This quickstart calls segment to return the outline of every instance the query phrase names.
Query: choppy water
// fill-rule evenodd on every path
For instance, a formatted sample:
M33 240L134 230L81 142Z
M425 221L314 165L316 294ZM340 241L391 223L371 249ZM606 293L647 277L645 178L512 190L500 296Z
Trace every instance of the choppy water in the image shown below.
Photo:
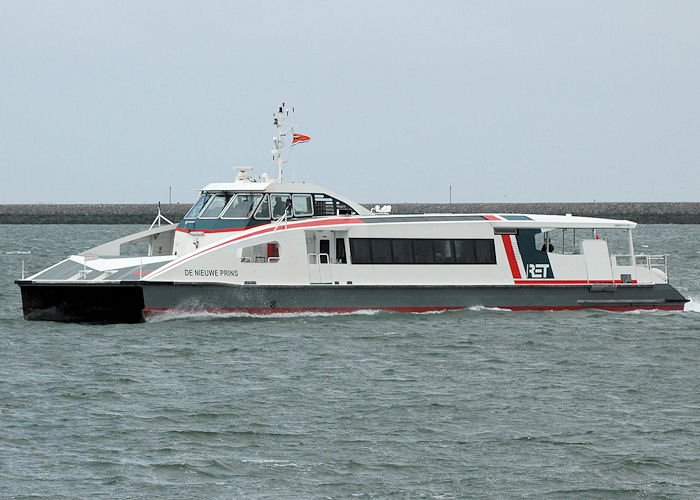
M283 315L263 318L199 316L170 318L137 325L96 326L22 321L18 288L11 281L19 276L21 259L33 273L67 254L138 229L133 226L0 226L0 498L451 498L476 496L578 498L621 497L699 498L700 492L700 226L641 226L636 232L639 250L671 254L672 283L694 300L686 312L521 312L473 310L435 314L361 313L346 315Z

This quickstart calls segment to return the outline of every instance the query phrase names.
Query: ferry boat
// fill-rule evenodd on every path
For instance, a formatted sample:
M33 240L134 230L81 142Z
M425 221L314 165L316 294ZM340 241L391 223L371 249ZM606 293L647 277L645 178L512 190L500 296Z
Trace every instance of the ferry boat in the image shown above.
M587 217L497 213L392 215L388 206L370 209L315 184L283 182L285 140L302 138L288 122L291 110L283 104L274 115L273 159L278 169L277 179L264 174L255 180L249 167L240 167L234 181L204 185L196 202L181 221L174 225L159 214L150 229L97 246L16 282L21 288L24 319L78 322L140 322L152 316L170 312L248 313L258 315L282 312L379 310L421 312L483 307L516 310L560 310L592 308L620 311L639 309L682 310L687 299L669 284L667 256L636 254L632 236L635 222ZM612 254L605 236L612 231L626 233L624 254ZM141 246L140 256L127 249Z

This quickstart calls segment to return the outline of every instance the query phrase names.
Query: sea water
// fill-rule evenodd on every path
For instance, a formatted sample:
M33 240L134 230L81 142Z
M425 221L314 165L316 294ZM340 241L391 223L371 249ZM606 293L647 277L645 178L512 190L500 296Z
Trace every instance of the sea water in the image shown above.
M23 321L17 280L24 260L27 272L36 272L68 255L141 228L133 226L0 226L0 498L462 498L466 497L637 498L698 498L700 492L700 226L640 226L635 232L638 251L670 254L671 283L692 300L685 312L647 311L623 313L598 311L516 312L480 308L432 314L411 314L363 311L351 314L282 314L261 318L242 315L174 315L137 325L90 325Z

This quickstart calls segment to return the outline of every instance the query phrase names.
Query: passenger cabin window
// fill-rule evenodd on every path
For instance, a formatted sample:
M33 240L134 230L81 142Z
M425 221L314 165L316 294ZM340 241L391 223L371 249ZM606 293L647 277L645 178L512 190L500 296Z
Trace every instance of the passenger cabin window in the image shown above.
M414 263L433 264L434 262L434 254L432 244L432 240L428 239L419 239L417 240L413 240L412 242L414 254Z
M269 200L268 195L264 195L264 197L254 215L254 218L260 220L270 220L270 213Z
M292 197L292 204L295 217L304 217L313 215L313 206L312 199L311 195L307 194L293 194Z
M261 199L262 195L258 194L240 193L233 198L228 207L222 215L222 218L248 218L257 203Z
M211 194L207 193L203 193L187 213L184 218L197 218L204 207L211 197Z
M392 263L392 259L391 240L387 239L370 239L370 245L372 258L372 262L378 264L388 264Z
M350 238L350 244L351 260L353 264L496 264L494 239L406 239L374 238Z
M241 262L248 263L274 263L279 262L280 258L279 247L279 242L273 242L263 243L243 248L241 252Z
M392 247L392 260L399 264L412 264L414 261L414 257L412 240L408 239L391 239Z
M223 194L219 195L215 195L201 214L199 218L217 218L230 199L232 195L226 195Z

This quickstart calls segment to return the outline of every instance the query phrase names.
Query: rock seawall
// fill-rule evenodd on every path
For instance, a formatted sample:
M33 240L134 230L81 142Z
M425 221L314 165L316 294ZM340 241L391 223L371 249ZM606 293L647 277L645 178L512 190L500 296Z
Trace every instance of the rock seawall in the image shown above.
M700 202L636 202L574 203L559 202L549 203L392 203L392 214L441 213L502 213L571 214L581 216L626 219L648 224L700 224ZM0 206L0 224L150 224L156 216L157 208L155 204L14 204ZM190 204L161 204L162 214L174 222L179 221L189 208ZM375 204L364 204L368 209Z

